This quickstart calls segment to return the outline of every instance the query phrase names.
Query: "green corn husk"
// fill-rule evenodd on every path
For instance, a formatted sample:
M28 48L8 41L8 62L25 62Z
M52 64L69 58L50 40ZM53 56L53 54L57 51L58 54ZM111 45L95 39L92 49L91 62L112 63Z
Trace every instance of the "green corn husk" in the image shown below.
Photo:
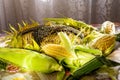
M1 58L10 62L21 67L23 70L34 71L38 71L44 73L50 73L56 71L60 71L62 70L62 66L61 66L52 58L43 54L40 54L40 53L29 50L22 49L10 48L0 48L0 58Z
M93 49L86 46L80 45L76 45L75 48L76 51L81 51L95 55L102 55L102 51L101 51L98 49Z
M60 38L61 41L61 45L66 48L66 49L70 54L71 52L71 54L75 59L76 57L76 55L74 49L74 45L73 47L74 43L73 45L72 42L69 37L68 37L66 33L62 32L59 32L58 34Z
M70 74L66 80L79 80L79 78L83 75L87 74L96 69L104 65L104 61L102 61L103 57L98 56L94 58L93 59L86 63L78 69L72 73L71 72L71 76Z
M76 51L76 53L80 61L81 66L85 65L84 64L88 62L94 58L95 58L95 56L89 53L88 53L81 51Z

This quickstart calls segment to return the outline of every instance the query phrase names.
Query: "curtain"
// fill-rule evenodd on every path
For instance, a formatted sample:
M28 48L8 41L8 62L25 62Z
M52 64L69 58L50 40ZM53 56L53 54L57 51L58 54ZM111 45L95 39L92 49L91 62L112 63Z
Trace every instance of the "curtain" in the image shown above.
M101 23L107 20L109 20L115 22L119 22L120 20L120 10L119 6L120 4L120 0L0 0L0 32L3 32L3 30L9 30L9 24L16 25L17 23L21 23L21 21L30 21L28 20L32 19L39 22L40 23L42 23L44 18L51 17L70 17L74 19L83 21L90 24L94 24Z

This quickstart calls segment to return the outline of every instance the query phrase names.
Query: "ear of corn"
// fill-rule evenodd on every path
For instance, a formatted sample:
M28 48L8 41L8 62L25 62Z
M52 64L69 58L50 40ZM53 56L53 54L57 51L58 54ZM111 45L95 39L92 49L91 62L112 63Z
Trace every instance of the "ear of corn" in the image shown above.
M106 57L102 56L97 56L95 57L88 62L83 65L84 66L79 67L79 69L78 69L69 75L67 79L65 80L79 80L80 77L84 75L88 74L94 70L95 70L103 66L107 66L111 67L116 66L113 64L119 65L119 63L114 62L110 60L106 59ZM104 70L103 69L103 71L104 71Z
M46 45L42 47L42 49L45 53L46 54L55 58L59 60L61 60L65 58L71 58L75 56L73 55L69 52L66 50L66 48L60 45L56 44L46 44Z
M62 67L52 58L43 54L40 54L36 52L28 50L23 49L9 48L0 48L0 58L8 61L14 64L19 66L24 70L35 71L39 71L45 73L50 73L54 71L61 71L62 69Z
M30 60L31 61L28 61L29 59L25 61L26 65L27 63L28 69L35 71L39 71L43 73L50 73L56 71L61 71L62 70L62 66L61 66L52 58L42 54L36 54L38 55L33 55L32 58L30 57L29 56ZM42 61L44 62L41 62Z
M83 39L83 44L85 41L85 45L91 48L96 49L100 49L98 50L102 51L103 55L107 55L111 53L111 52L114 48L115 43L116 43L115 39L115 35L108 34L104 34L98 33L94 32L96 33L92 33ZM112 47L111 48L111 46L112 46Z
M74 49L72 43L66 33L60 32L58 34L60 38L61 42L61 44L46 44L46 45L42 47L42 49L45 53L46 54L51 56L59 60L61 60L65 58L76 58L76 53L75 55Z
M112 50L114 49L114 47L111 48L110 47L115 45L115 36L114 35L104 35L99 38L97 40L95 40L95 42L92 43L91 41L90 45L93 48L101 50L103 52L103 55L107 55L110 54ZM108 49L110 48L111 50L107 50ZM106 53L106 52L108 52ZM94 40L93 41L94 41ZM107 51L106 50L107 50Z

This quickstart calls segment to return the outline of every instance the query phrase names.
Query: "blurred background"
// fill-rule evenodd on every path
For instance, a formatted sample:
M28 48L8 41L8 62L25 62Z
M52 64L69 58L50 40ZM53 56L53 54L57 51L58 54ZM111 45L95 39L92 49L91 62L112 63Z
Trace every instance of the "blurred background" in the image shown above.
M16 24L21 22L22 20L29 21L31 19L35 20L41 23L42 23L43 19L49 17L70 17L77 20L81 20L89 24L100 24L105 21L108 20L115 22L120 22L120 0L0 0L0 32L2 32L2 30L7 30L9 29L8 24L16 25Z

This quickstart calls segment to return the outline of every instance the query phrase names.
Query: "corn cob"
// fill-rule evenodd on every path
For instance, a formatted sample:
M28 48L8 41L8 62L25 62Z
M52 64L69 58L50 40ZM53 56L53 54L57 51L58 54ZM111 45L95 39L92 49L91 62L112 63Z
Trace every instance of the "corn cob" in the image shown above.
M46 45L42 47L42 49L45 53L46 54L55 58L59 60L61 60L67 57L68 58L73 58L74 56L74 55L67 51L66 48L60 45L56 44L46 44Z
M93 48L101 50L104 54L102 55L108 55L110 52L111 54L111 52L113 49L115 45L115 36L113 35L104 35L99 38L98 39L96 38L98 40L95 40L97 41L93 40L94 42L92 43L91 41L91 47ZM112 46L111 50L107 51L105 51L111 47Z
M60 71L62 70L62 66L61 66L52 58L43 54L40 54L36 52L28 50L23 49L9 48L0 48L0 58L8 61L16 65L22 67L20 68L24 70L35 71L39 71L43 73L50 73L56 71Z

